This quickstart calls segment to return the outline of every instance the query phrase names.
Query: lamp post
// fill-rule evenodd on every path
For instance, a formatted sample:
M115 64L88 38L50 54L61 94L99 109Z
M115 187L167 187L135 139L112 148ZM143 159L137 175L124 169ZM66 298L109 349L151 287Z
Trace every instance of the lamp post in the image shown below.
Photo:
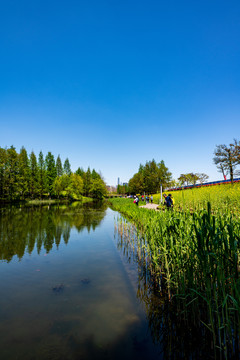
M162 203L162 182L160 185L160 193L161 205Z

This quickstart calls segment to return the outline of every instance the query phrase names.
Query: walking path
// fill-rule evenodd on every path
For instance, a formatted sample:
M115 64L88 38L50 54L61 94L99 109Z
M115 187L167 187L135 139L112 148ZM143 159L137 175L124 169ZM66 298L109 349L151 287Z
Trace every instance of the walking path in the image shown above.
M159 205L157 204L152 204L150 203L142 206L140 206L138 207L150 209L157 210L157 209Z

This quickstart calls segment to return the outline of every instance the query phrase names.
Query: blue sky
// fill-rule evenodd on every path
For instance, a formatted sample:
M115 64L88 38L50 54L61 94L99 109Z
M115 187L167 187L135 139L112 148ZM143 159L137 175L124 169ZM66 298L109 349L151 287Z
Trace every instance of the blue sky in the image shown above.
M163 160L176 180L182 172L205 172L213 181L222 178L212 161L215 145L228 144L235 138L240 139L240 1L161 1L74 0L62 1L10 1L1 2L0 24L0 147L8 147L14 145L18 151L23 145L29 153L33 150L37 156L41 149L45 156L50 150L56 158L59 153L63 162L68 156L73 171L80 167L100 170L108 184L115 185L119 176L122 182L128 181L138 169L139 164L154 159L158 162Z

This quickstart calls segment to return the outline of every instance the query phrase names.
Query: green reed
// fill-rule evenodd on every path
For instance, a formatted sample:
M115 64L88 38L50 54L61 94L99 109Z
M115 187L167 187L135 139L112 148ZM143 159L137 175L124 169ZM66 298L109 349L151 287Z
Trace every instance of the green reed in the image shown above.
M215 358L230 358L239 352L239 333L240 319L239 315L240 305L240 281L239 277L240 265L240 225L237 217L226 208L212 210L209 201L205 207L201 204L198 210L194 211L188 207L185 211L155 211L136 207L131 201L123 199L114 199L111 204L137 226L142 243L137 244L145 250L141 254L145 253L150 259L149 267L159 283L159 289L166 294L170 302L176 304L179 313L186 322L192 321L196 324L203 324L212 338L212 342L215 353Z

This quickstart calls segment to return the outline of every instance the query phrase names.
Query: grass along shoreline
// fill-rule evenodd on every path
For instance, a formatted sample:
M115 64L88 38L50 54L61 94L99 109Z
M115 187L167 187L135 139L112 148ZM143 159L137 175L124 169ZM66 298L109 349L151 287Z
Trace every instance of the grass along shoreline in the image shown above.
M176 211L150 211L146 209L137 207L130 199L110 199L112 207L117 210L135 225L140 233L139 246L143 248L148 257L151 269L159 283L159 288L166 292L169 301L177 306L179 312L183 314L187 323L193 319L200 326L204 324L206 335L211 337L216 358L220 355L226 358L234 358L239 352L239 327L240 323L239 312L240 308L239 251L240 228L239 219L236 215L236 209L228 208L223 198L218 208L215 201L212 209L210 203L205 203L205 199L201 204L194 203L194 209L192 203L185 202L184 207L178 203L176 195L174 193Z

